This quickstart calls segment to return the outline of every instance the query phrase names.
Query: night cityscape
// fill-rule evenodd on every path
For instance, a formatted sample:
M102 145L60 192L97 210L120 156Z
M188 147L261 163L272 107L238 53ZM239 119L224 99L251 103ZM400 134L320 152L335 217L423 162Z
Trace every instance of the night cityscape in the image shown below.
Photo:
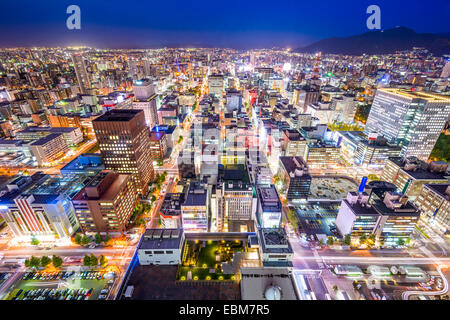
M339 5L333 2L211 2L203 1L166 3L108 1L28 1L0 3L0 299L20 305L22 300L116 300L115 304L137 300L178 300L198 302L213 300L232 306L222 314L269 315L274 300L417 300L449 300L450 256L450 4L446 1L351 2ZM205 307L189 310L189 304L172 312L209 318L217 313Z

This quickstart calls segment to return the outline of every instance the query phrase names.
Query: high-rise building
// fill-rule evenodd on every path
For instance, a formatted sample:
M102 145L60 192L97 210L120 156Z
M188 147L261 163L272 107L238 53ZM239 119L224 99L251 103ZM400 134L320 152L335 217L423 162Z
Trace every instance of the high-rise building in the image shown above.
M107 112L93 121L93 126L102 156L105 168L120 174L131 174L135 180L136 188L139 193L144 195L148 189L148 183L153 180L154 176L151 154L149 132L145 122L144 112L140 110L114 109Z
M124 231L137 204L138 198L134 181L130 175L122 174L116 174L112 172L104 171L96 175L91 182L72 199L72 203L78 220L81 227L84 232L120 232Z
M415 156L421 160L427 161L432 150L446 122L448 121L450 113L450 98L440 95L423 92L409 91L402 89L385 88L378 89L369 115L365 129L365 134L377 133L382 135L391 143L398 145L402 147L402 156Z
M72 56L72 60L74 65L75 71L77 78L79 87L82 94L89 94L89 90L91 89L91 84L84 60L83 56L80 54L73 54Z

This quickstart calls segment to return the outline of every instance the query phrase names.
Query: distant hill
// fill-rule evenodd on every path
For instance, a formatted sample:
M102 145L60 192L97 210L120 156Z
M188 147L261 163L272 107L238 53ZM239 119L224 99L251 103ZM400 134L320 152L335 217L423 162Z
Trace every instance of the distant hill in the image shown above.
M367 32L359 35L347 37L335 37L321 40L305 47L296 49L295 52L313 53L319 51L326 53L351 55L374 54L384 54L393 53L397 51L407 50L413 47L423 47L427 49L432 53L436 55L450 54L450 33L440 34L423 33L423 34L416 33L415 31L405 27L397 27L392 29Z

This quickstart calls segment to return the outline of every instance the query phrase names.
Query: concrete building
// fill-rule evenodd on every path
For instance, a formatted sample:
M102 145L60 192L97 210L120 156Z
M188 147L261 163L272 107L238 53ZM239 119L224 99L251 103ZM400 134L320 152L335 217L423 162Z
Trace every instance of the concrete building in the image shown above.
M233 221L249 221L254 219L256 208L256 199L254 196L254 191L253 186L250 182L248 173L244 165L227 165L220 168L216 192L217 201L218 223L219 230L223 229L225 233L230 230Z
M281 268L292 267L293 250L288 240L286 232L283 228L262 228L258 230L259 241L260 245L259 246L260 256L264 267L276 267Z
M257 210L257 219L258 225L262 228L280 228L281 223L282 211L282 207L281 202L279 198L278 193L274 185L260 185L256 187L256 191L258 199Z
M152 131L151 133L150 131L150 145L151 155L152 159L163 159L167 151L167 141L165 132L156 132Z
M60 169L60 173L63 175L74 174L81 174L89 176L95 176L101 171L105 169L100 154L92 153L84 153L77 157Z
M47 136L51 134L62 134L68 146L73 146L77 145L83 141L83 136L80 127L43 127L31 126L17 132L15 136L18 139L26 141L31 141L39 139Z
M185 200L185 193L167 193L163 201L160 211L160 215L162 227L166 229L173 229L182 228L182 211L181 207Z
M421 220L428 224L433 229L441 235L448 235L450 223L450 183L444 184L424 184L420 193L415 202L416 206L421 210Z
M120 174L116 174L112 172L104 171L96 175L91 182L72 199L72 203L78 220L83 232L97 232L101 233L114 232L124 232L131 216L137 204L138 196L134 182L130 175Z
M298 299L293 282L291 271L287 268L274 268L266 267L262 268L246 267L241 269L241 296L242 300L298 300Z
M208 76L208 93L220 98L223 96L224 92L224 76L219 74L213 74Z
M30 144L30 149L37 162L39 166L43 166L48 165L53 162L61 158L66 155L69 151L69 149L63 134L57 133L52 133Z
M292 156L290 157L299 156L305 159L309 158L307 153L308 151L307 141L298 130L290 129L282 131L282 148L284 156Z
M397 191L396 185L383 181L371 181L365 188L363 192L349 192L346 199L343 200L336 220L336 225L341 235L345 235L350 234L355 241L363 234L369 235L375 233L376 239L388 246L397 245L399 240L407 241L410 237L420 217L420 211L409 201L407 196Z
M424 184L444 184L449 182L450 176L447 172L448 166L450 164L443 162L434 162L428 163L421 161L414 157L403 158L399 157L390 157L386 162L381 179L388 182L392 183L412 200L414 200L420 193Z
M177 265L181 263L184 244L184 234L183 229L147 229L142 237L142 239L138 247L138 257L140 265Z
M7 184L7 191L0 196L0 214L10 228L17 240L22 241L29 242L33 236L37 237L40 241L53 240L56 238L68 240L70 237L79 227L71 202L71 198L80 190L84 187L86 178L77 176L68 176L61 178L52 177L39 172L31 176L22 176Z
M189 186L185 202L181 205L182 215L182 219L183 229L187 232L207 232L209 229L209 215L209 201L210 196L207 188L203 185L198 182L192 181Z
M134 82L133 89L135 97L136 100L140 101L144 101L149 99L154 95L156 90L154 85L150 79L140 79L142 80L137 80Z
M450 110L450 98L445 96L431 93L414 91L408 91L403 89L387 88L378 89L365 127L365 134L377 133L383 135L390 143L398 145L402 148L402 156L414 156L423 161L427 161L434 146L445 124L449 120Z
M359 131L337 131L336 136L337 144L340 148L340 155L348 164L366 167L384 167L386 160L390 157L398 157L401 152L401 147L389 144L382 136L374 135L368 137L363 133Z
M311 178L308 167L304 160L300 157L280 157L279 160L280 161L278 174L283 181L284 181L286 193L286 198L290 200L308 199L311 183Z
M72 55L72 62L73 62L76 75L81 94L89 94L92 87L88 72L87 71L84 59L82 55L76 53Z

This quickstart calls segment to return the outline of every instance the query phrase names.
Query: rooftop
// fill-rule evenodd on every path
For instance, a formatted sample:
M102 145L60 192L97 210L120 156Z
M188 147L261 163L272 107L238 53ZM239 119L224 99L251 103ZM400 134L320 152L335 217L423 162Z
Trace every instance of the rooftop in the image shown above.
M135 116L141 112L143 112L142 110L128 109L115 109L111 110L106 112L106 113L92 121L95 122L116 121L120 121L124 122L129 121L135 117Z
M143 249L147 250L156 249L179 249L181 242L183 238L183 229L147 229L144 234L138 249Z

